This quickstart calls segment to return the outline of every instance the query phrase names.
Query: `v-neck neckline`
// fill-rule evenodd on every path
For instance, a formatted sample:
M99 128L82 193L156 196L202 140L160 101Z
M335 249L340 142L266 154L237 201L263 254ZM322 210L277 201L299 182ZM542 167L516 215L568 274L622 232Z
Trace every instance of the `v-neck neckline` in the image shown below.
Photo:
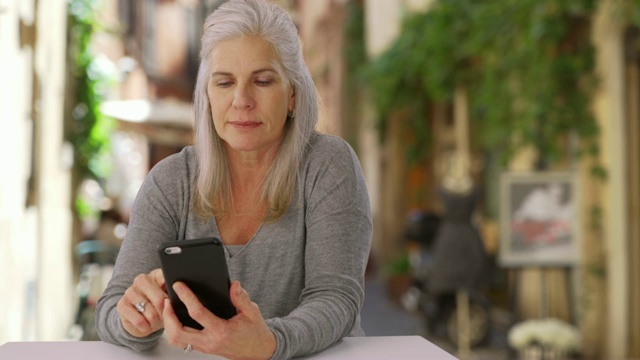
M214 230L215 230L216 235L220 240L222 244L228 259L232 259L242 254L249 245L254 242L257 236L260 232L264 225L264 223L260 224L252 236L246 244L230 245L225 244L224 240L220 234L217 221L214 216L213 219L215 226Z

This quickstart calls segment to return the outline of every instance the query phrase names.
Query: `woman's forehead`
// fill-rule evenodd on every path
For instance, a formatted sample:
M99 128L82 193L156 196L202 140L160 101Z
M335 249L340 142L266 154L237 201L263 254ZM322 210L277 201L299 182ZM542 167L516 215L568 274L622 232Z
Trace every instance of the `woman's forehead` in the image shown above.
M282 73L282 66L279 57L272 44L268 41L260 37L254 36L241 36L243 37L234 38L220 42L212 49L210 60L212 72L219 72L234 73L238 71L244 72L247 71L253 72L259 70L270 69L278 73Z

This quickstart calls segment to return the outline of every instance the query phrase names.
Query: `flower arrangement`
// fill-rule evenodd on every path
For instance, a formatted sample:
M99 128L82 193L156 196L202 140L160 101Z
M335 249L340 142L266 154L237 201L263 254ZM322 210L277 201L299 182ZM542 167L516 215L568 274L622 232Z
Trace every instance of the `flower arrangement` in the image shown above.
M524 321L513 326L508 333L508 342L510 346L519 352L521 358L537 358L541 359L554 358L565 358L569 354L579 353L581 346L581 341L580 334L577 328L561 320L550 318L545 319L537 319ZM530 356L532 348L537 355L535 356Z

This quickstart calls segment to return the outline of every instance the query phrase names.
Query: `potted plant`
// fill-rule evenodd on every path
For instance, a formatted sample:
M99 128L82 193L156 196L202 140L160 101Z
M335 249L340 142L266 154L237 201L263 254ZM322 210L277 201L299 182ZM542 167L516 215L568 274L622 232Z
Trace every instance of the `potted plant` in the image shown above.
M401 303L401 298L411 285L411 268L408 254L407 252L403 252L383 268L383 273L386 279L387 289L387 294L394 303L399 304Z

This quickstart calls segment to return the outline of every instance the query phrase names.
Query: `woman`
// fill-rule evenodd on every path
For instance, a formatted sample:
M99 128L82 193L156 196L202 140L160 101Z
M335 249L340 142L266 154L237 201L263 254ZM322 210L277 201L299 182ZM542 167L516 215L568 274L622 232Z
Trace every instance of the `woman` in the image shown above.
M346 336L363 335L359 314L364 297L364 273L370 247L372 228L368 194L357 157L347 143L336 137L316 133L317 93L302 57L300 43L294 24L283 10L262 0L232 0L219 7L206 21L202 41L201 62L194 96L196 144L160 162L150 171L135 201L129 226L112 278L97 306L96 318L99 335L105 341L143 351L155 345L164 331L170 344L189 351L194 350L231 358L288 358L317 352ZM181 326L168 300L156 250L165 241L218 236L224 244L232 285L229 293L239 315L227 320L218 318L204 308L184 284L179 283L173 287L197 321L205 327L201 331Z

